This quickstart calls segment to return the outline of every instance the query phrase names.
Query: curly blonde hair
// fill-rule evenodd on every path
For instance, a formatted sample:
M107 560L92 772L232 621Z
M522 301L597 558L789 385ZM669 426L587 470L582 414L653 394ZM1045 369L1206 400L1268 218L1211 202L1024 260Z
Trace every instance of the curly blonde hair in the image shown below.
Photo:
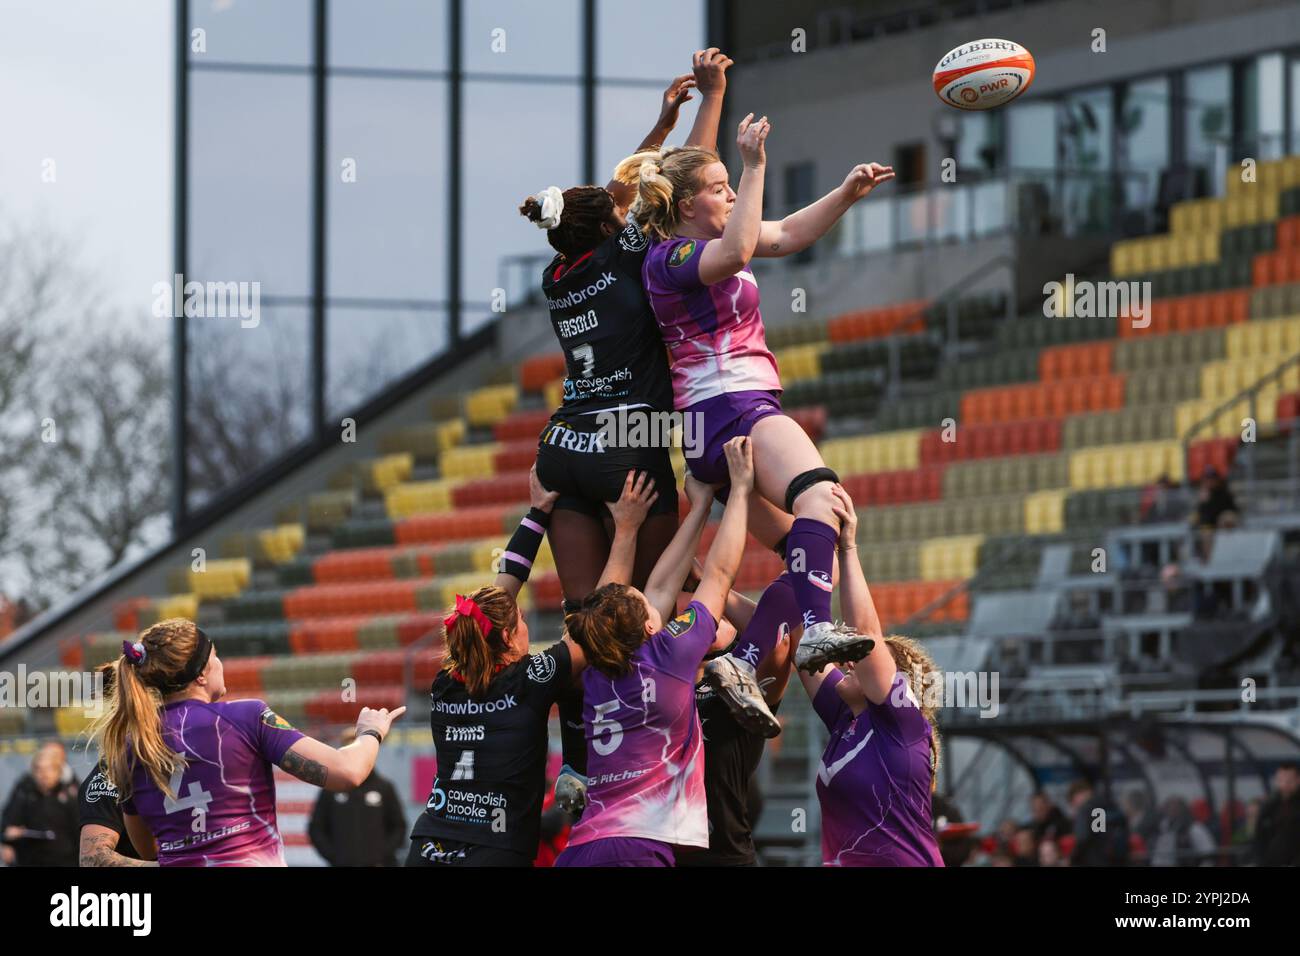
M923 715L929 723L932 731L930 741L932 779L931 780L931 793L937 789L937 776L941 754L941 743L937 720L938 707L935 703L936 698L942 701L943 676L933 659L920 643L912 638L896 635L889 635L884 639L898 667L905 675Z

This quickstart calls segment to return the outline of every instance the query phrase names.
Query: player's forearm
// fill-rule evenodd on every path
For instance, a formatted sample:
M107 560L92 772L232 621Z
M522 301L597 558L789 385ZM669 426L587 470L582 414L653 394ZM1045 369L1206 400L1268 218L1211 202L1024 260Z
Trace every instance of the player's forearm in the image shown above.
M610 553L596 588L599 588L611 583L630 583L635 559L637 527L628 528L616 525L614 538L611 544Z
M729 592L738 571L743 554L746 538L750 495L749 490L732 485L719 528L705 561L705 578L711 578L722 586L725 592Z
M701 506L692 508L654 567L645 590L645 594L667 595L670 601L679 593L691 566L691 560L697 549L699 539L709 515L709 504L706 500Z
M718 242L726 267L732 275L744 268L754 256L762 225L762 207L765 171L765 166L745 166L737 191L735 203L722 236Z
M724 96L724 92L710 92L704 94L698 107L696 117L686 141L685 145L702 147L717 152L717 137L721 118Z
M157 866L156 862L126 857L115 850L119 839L117 834L105 829L104 833L94 835L82 832L79 850L79 866L85 868L118 867L138 867Z
M770 253L793 254L802 251L822 237L848 210L853 204L842 188L837 188L815 202L785 217L780 223L779 248L767 249Z
M877 638L881 636L881 623L858 556L859 552L856 546L839 550L841 578L841 598L846 623L865 635Z
M727 596L724 612L725 617L733 624L738 631L743 631L751 621L757 606L755 602L734 590L730 590Z

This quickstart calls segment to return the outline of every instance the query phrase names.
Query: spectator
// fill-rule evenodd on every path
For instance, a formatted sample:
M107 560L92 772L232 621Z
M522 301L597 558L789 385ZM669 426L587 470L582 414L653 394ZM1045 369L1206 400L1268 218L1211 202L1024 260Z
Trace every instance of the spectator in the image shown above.
M995 841L996 852L1010 857L1013 851L1014 838L1019 826L1014 820L1009 818L1003 820L997 827Z
M1059 867L1066 866L1067 862L1063 857L1057 843L1053 840L1045 839L1038 844L1038 862L1041 867Z
M1263 866L1300 866L1300 763L1288 761L1279 765L1274 776L1274 792L1260 808L1254 839L1254 853L1256 864Z
M1178 498L1177 485L1165 474L1143 490L1140 504L1139 523L1154 523L1180 520L1184 508Z
M1124 800L1124 810L1134 833L1141 837L1147 847L1151 847L1158 833L1160 817L1153 807L1148 793L1141 789L1135 789L1128 792Z
M954 867L966 865L976 851L977 845L973 835L961 832L963 828L955 825L966 823L958 806L950 797L936 792L932 797L932 811L936 836L939 842L941 855L946 867Z
M1031 807L1033 819L1032 827L1035 844L1047 839L1054 841L1069 833L1071 829L1070 821L1063 812L1045 792L1035 792L1031 799Z
M1033 831L1028 827L1023 827L1016 831L1013 841L1013 865L1018 867L1039 866L1039 858Z
M0 818L0 838L10 851L4 854L6 861L18 866L76 866L79 828L77 794L77 784L62 781L66 765L63 747L42 747L33 758L30 773L18 781Z
M314 848L332 866L349 866L366 867L399 865L397 851L407 844L407 823L400 799L392 783L373 770L363 783L353 791L339 792L322 791L318 796L307 832ZM355 728L349 728L343 735L341 746L351 744L356 738Z
M1070 856L1070 866L1124 866L1128 864L1129 846L1127 821L1122 811L1108 802L1098 800L1091 782L1081 779L1071 784L1068 792L1071 809L1074 815L1073 833L1074 841Z
M1198 527L1211 529L1222 527L1235 526L1237 517L1237 505L1225 479L1212 465L1204 470L1200 483L1195 518Z
M1171 866L1212 865L1216 847L1209 829L1203 824L1195 820L1185 800L1175 796L1167 799L1163 805L1156 836L1150 844L1150 861L1152 866Z

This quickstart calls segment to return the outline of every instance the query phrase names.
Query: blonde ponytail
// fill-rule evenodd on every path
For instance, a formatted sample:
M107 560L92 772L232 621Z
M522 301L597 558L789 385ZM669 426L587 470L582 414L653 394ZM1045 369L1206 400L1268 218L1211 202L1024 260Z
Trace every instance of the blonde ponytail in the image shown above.
M679 203L692 197L698 187L700 171L707 166L720 161L716 152L700 147L685 146L642 151L626 158L616 166L613 178L623 184L637 186L637 195L629 209L629 214L645 231L661 241L669 239L680 223Z
M169 782L175 771L187 765L183 756L172 751L165 741L161 716L163 698L159 688L169 686L185 669L199 641L198 630L193 622L182 619L168 619L152 626L142 633L135 645L141 658L133 662L124 654L113 663L112 690L107 710L91 727L90 732L102 758L108 778L118 789L123 800L131 795L134 769L142 763L158 789L174 798Z
M937 789L937 776L941 755L941 741L937 721L938 707L934 705L936 700L942 700L942 675L933 659L920 643L910 638L890 634L885 639L897 666L903 673L924 716L930 724L932 731L930 741L932 780L931 793Z

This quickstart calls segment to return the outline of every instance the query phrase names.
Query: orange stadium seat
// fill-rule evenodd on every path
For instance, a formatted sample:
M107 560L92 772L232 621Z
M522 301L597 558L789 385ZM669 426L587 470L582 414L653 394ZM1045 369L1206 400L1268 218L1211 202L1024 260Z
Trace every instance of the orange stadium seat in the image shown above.
M551 416L552 410L542 409L539 410L516 411L498 423L493 428L493 441L506 443L527 439L535 441Z
M566 369L565 356L561 353L535 356L526 360L520 366L519 384L523 392L538 393L550 382L564 376Z

